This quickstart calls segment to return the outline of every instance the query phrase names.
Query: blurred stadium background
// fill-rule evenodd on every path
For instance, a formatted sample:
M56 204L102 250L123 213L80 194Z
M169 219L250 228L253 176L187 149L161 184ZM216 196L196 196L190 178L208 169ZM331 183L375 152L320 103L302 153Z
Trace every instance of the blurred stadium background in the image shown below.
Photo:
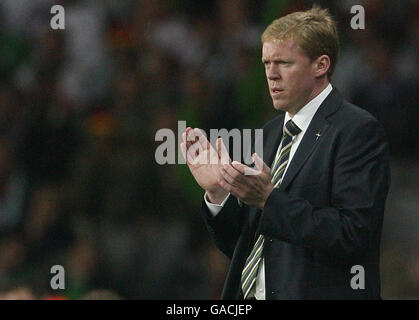
M260 60L261 51L260 34L272 20L288 12L311 7L313 1L289 1L213 0L209 1L109 0L94 1L82 0L0 0L0 298L56 298L81 299L101 288L125 299L219 299L229 261L210 242L199 212L203 193L192 179L185 165L157 165L154 158L155 149L161 143L154 140L156 131L161 128L177 129L177 120L186 120L188 125L203 128L257 128L274 115ZM418 112L417 93L418 89L419 1L315 1L329 8L338 21L341 40L341 54L333 82L350 101L371 111L385 126L391 144L392 185L387 204L382 241L382 295L384 299L419 299L419 293ZM50 290L50 267L58 264L64 266L66 273L66 290ZM54 31L50 27L50 9L56 3L65 7L66 29ZM366 15L366 30L352 30L350 8L356 4L364 5Z

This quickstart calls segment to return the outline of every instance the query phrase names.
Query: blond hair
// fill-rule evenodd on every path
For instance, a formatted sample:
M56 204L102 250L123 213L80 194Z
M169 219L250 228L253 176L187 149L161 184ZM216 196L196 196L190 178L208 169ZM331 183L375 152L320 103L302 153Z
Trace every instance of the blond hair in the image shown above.
M297 41L299 46L303 51L312 61L322 55L328 55L330 59L330 66L327 75L330 80L337 62L339 51L339 40L337 26L328 9L323 9L314 5L312 9L302 12L295 12L287 15L275 20L266 28L261 37L262 43L273 41L280 41L289 38L293 38Z

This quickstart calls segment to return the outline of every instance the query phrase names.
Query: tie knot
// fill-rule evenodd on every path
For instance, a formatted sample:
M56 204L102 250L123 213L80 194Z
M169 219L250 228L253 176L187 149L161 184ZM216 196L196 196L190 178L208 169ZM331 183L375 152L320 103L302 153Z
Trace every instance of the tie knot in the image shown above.
M286 124L284 128L284 133L291 137L295 136L296 135L301 132L301 129L291 120L289 120Z

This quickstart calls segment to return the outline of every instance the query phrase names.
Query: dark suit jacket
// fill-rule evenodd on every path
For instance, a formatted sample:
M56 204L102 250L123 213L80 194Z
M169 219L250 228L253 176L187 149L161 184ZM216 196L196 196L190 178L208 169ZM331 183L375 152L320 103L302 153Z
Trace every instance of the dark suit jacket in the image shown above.
M239 206L237 199L232 194L219 214L213 218L204 201L202 207L204 219L216 246L230 258L231 262L222 294L222 299L242 299L240 284L241 273L247 258L259 233L266 235L264 248L266 299L380 299L379 253L384 207L390 182L388 146L383 128L372 115L344 100L337 90L333 89L314 116L288 168L281 185L270 194L263 209L247 205ZM265 124L263 134L264 148L263 161L271 166L282 135L284 114ZM351 278L357 275L350 273L353 265L361 265L365 271L365 289L354 290L351 286ZM316 140L318 131L322 135Z

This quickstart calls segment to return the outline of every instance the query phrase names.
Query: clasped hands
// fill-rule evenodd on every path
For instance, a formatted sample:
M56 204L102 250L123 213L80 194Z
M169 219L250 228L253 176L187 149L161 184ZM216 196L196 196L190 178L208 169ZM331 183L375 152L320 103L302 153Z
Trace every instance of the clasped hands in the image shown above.
M225 198L230 193L246 204L263 208L266 201L273 189L270 174L270 169L255 152L252 156L256 169L251 168L237 161L232 162L221 138L217 138L215 150L200 129L188 127L182 136L181 151L192 174L199 185L206 191L210 202L220 204Z

